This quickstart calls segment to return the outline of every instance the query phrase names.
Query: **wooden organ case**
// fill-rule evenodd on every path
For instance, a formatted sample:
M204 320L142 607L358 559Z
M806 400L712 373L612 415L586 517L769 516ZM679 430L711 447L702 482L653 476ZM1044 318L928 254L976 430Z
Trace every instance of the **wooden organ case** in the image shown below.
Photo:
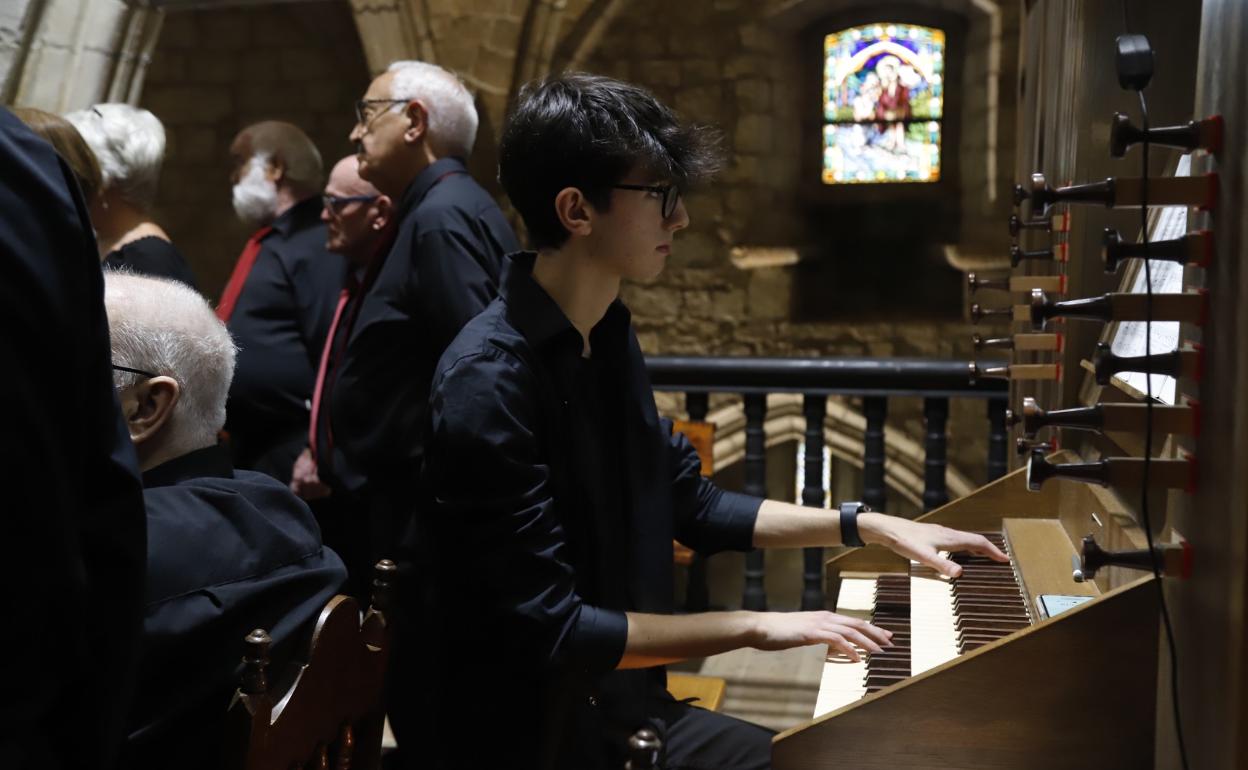
M1246 196L1248 17L1241 2L1130 0L1125 20L1121 2L1034 0L1025 3L1017 141L1018 207L1010 229L1017 247L996 275L972 277L981 352L974 374L1011 378L1012 439L1025 441L1013 472L922 517L926 521L999 536L1012 558L1002 585L973 562L951 587L880 547L845 552L827 562L828 601L836 610L890 624L901 607L900 639L909 652L857 666L830 657L813 720L776 736L772 756L776 770L807 768L1179 768L1169 650L1160 620L1157 582L1151 570L1109 565L1082 583L1073 574L1097 551L1147 553L1140 495L1145 426L1139 364L1118 350L1123 321L1139 318L1139 272L1141 147L1133 139L1141 117L1138 95L1119 86L1115 40L1126 32L1146 35L1155 53L1155 71L1146 91L1150 127L1188 128L1156 139L1197 143L1191 151L1150 143L1148 185L1150 238L1170 242L1171 289L1154 284L1153 321L1178 320L1178 354L1153 344L1153 371L1173 371L1172 396L1154 402L1149 521L1165 572L1161 581L1176 640L1180 707L1188 768L1248 769L1248 570L1248 406L1238 402L1248 394L1248 230L1241 223ZM1162 299L1161 292L1194 296Z

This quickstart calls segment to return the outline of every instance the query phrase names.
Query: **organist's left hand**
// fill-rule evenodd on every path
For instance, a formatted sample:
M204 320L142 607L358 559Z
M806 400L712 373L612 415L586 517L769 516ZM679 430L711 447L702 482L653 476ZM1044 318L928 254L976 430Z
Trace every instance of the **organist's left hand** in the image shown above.
M941 551L951 552L964 551L987 557L1000 562L1009 562L1008 556L981 535L948 528L940 525L923 523L875 512L865 512L858 515L857 520L860 535L864 543L883 545L898 554L931 567L940 573L951 578L959 576L962 571L961 566L941 555Z

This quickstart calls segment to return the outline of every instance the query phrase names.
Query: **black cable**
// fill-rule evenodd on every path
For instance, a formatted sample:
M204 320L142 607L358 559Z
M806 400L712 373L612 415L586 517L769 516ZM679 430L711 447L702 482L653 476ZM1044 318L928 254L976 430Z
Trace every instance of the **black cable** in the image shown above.
M1170 663L1170 679L1175 731L1182 767L1187 770L1189 766L1183 733L1180 707L1177 648L1161 575L1160 558L1154 547L1148 504L1152 453L1153 423L1153 401L1151 389L1151 351L1152 305L1153 295L1150 260L1148 256L1149 237L1147 200L1149 171L1148 157L1149 143L1148 136L1149 122L1146 100L1142 88L1137 91L1140 105L1142 128L1141 221L1142 229L1142 247L1145 276L1145 385L1146 423L1141 501L1141 513L1162 617L1167 640ZM1122 5L1124 35L1130 33L1128 0L1123 0Z
M1153 399L1151 389L1151 333L1153 317L1152 307L1153 293L1150 262L1148 255L1149 236L1148 225L1148 181L1149 175L1148 156L1149 142L1147 136L1149 122L1146 102L1142 89L1139 95L1143 139L1142 143L1141 212L1143 259L1145 275L1145 362L1146 428L1144 442L1143 478L1140 508L1158 594L1159 604L1167 639L1170 662L1170 679L1175 731L1183 770L1189 768L1182 726L1178 685L1178 661L1177 648L1161 575L1162 564L1154 546L1149 509L1149 497L1153 431ZM1124 0L1124 22L1126 13L1126 0Z

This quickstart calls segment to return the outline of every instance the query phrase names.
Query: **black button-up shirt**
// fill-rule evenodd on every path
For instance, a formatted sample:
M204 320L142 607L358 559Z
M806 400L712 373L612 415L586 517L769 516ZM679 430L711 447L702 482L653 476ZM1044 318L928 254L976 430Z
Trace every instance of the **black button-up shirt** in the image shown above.
M347 269L345 257L326 251L326 227L319 219L322 204L317 196L298 203L274 221L239 296L228 326L239 350L227 411L227 424L236 465L266 472L287 481L295 458L306 443L311 398L320 356Z
M444 157L421 172L405 191L394 215L399 224L394 243L362 300L333 387L331 398L332 431L338 470L322 467L323 479L357 488L366 478L371 487L413 487L423 452L422 432L433 369L440 355L466 322L483 310L496 293L501 256L518 248L515 236L494 200L470 177L460 159Z
M226 709L239 682L244 637L254 628L264 628L272 639L270 681L281 681L287 673L284 667L307 642L312 623L347 578L345 568L335 552L322 546L319 528L308 507L284 485L265 474L234 470L224 449L214 446L184 454L143 474L148 533L146 609L138 684L123 764L127 768L218 768L220 757L216 750L224 733Z
M442 645L435 658L444 677L435 688L449 718L439 729L453 733L470 710L473 724L488 723L504 731L488 742L445 739L455 767L489 766L491 752L505 751L510 767L537 767L539 753L558 767L598 767L604 761L601 737L615 725L631 731L642 725L645 697L663 690L662 669L615 672L627 640L626 610L669 614L673 608L673 538L704 553L750 549L760 499L720 490L700 475L700 461L691 444L658 417L644 362L623 303L615 301L591 333L592 361L581 360L582 338L556 304L531 277L534 255L520 254L508 261L501 296L467 325L443 355L433 379L425 484L431 500L421 517L438 605L427 617ZM597 387L596 394L576 393L582 387Z
M0 347L0 402L5 408L0 467L4 498L0 538L6 553L1 563L0 636L0 678L6 690L0 753L6 768L112 768L120 744L133 681L131 666L141 624L145 538L142 494L134 449L117 405L110 366L109 336L97 246L76 180L54 149L0 106Z

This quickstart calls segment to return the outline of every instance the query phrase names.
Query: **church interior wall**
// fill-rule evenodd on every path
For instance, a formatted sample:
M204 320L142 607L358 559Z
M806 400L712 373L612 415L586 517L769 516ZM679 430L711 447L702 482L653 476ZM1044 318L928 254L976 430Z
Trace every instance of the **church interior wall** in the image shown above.
M185 10L168 13L151 64L140 104L161 118L168 133L168 144L156 214L186 256L206 292L215 297L227 279L242 245L250 234L234 214L231 201L229 145L239 130L253 122L269 119L286 120L302 128L318 147L327 169L340 158L354 151L347 137L354 119L351 105L368 86L368 70L348 6L334 2L299 2L257 7Z
M901 7L965 18L958 142L945 145L945 164L956 169L958 184L943 233L920 233L919 261L899 261L887 250L850 247L855 208L811 214L796 196L802 165L802 62L796 47L802 32L818 19L895 7L836 0L705 0L675 4L649 0L569 0L560 4L534 0L350 0L306 0L299 2L230 4L189 9L167 3L144 72L131 93L166 122L170 141L157 212L210 294L219 291L247 234L231 212L227 148L236 131L256 119L285 119L304 127L329 163L349 152L350 104L389 60L422 56L457 71L476 94L483 123L470 170L497 195L495 142L507 105L525 80L567 67L618 76L647 87L687 118L721 128L728 163L720 180L687 196L692 225L680 235L668 269L655 283L625 288L643 350L651 354L972 357L960 271L946 258L1001 264L1008 240L980 222L1002 222L1012 170L1018 8L991 0L915 0ZM38 40L69 36L84 20L64 15L64 0L27 0L25 8L0 18L0 62L20 59L23 24L38 23L20 81L46 83L56 67ZM954 399L949 421L950 463L972 480L983 480L987 425L982 401ZM922 440L921 400L892 399L888 428ZM122 2L91 0L92 17L120 16L92 47L119 57ZM26 90L17 101L66 111L105 97L108 83L57 100ZM855 284L848 270L867 261L877 261L889 278L887 284ZM981 83L995 69L999 88L991 96ZM852 298L871 298L850 312ZM660 400L679 410L680 398ZM759 253L780 259L751 261ZM891 211L887 200L873 208Z

